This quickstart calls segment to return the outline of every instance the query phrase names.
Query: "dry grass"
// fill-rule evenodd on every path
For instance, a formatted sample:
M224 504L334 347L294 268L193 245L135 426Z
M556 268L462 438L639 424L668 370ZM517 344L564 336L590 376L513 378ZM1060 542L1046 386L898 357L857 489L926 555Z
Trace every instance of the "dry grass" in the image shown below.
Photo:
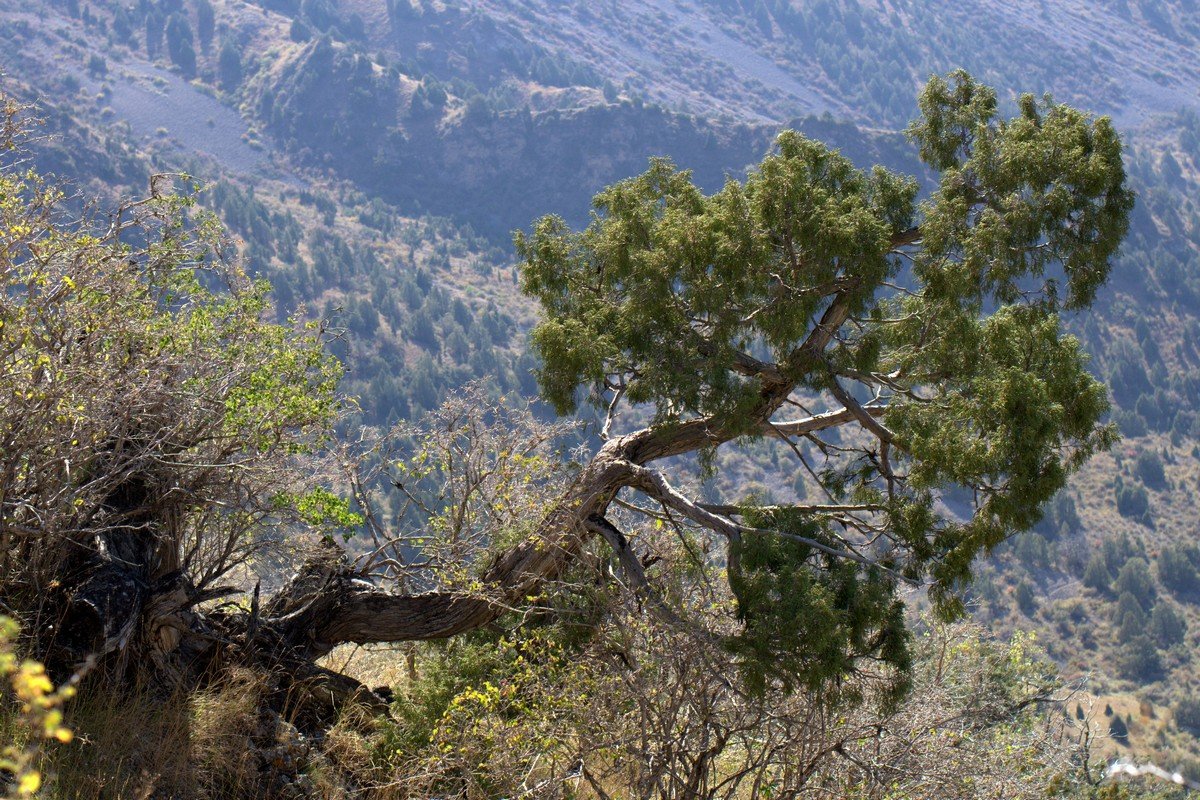
M251 791L257 780L257 762L249 741L258 724L258 715L264 689L262 678L250 670L232 670L217 687L192 695L189 703L192 726L191 761L199 779L200 796L208 798L241 797Z
M48 793L50 797L75 800L98 800L110 798L148 798L157 791L185 790L190 776L189 753L189 717L186 699L178 695L156 700L148 690L123 694L100 690L85 690L66 710L67 721L77 736L71 744L57 748L51 755L48 770L52 775Z
M166 695L147 689L122 693L95 689L83 691L67 710L67 722L77 735L74 741L49 752L46 768L51 777L44 796L58 800L141 800L153 797L169 797L184 800L218 800L256 796L257 766L250 740L258 720L257 710L262 692L262 680L247 671L235 671L209 689L186 696L180 694Z

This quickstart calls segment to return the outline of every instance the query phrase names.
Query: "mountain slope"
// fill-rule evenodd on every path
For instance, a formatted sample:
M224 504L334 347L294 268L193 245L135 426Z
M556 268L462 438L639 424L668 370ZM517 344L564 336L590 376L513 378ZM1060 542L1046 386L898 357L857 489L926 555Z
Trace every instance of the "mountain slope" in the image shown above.
M212 0L211 31L202 22L203 0L145 0L130 8L111 0L0 0L0 65L33 95L60 98L49 116L64 140L51 150L55 170L119 193L142 191L150 169L187 169L215 182L210 201L234 228L246 257L275 283L283 307L305 304L346 333L333 347L347 360L366 423L414 417L469 379L487 379L500 391L534 392L523 336L533 310L515 289L507 234L545 212L582 223L596 189L644 170L648 157L668 154L710 190L756 161L785 123L842 148L860 165L878 162L918 175L914 155L898 131L914 113L916 91L927 75L962 65L996 85L1007 102L1019 91L1042 92L1114 116L1130 146L1128 168L1141 197L1124 255L1092 313L1069 322L1094 354L1093 368L1111 387L1124 442L1093 461L1037 529L1000 549L973 591L979 615L997 629L1032 628L1071 675L1092 675L1091 689L1127 711L1144 699L1160 721L1133 729L1138 750L1174 761L1169 751L1200 753L1200 743L1169 721L1172 709L1200 698L1200 676L1191 654L1200 637L1198 595L1172 577L1171 563L1200 570L1194 507L1200 484L1200 165L1200 18L1195 1L1013 2L926 0L818 0L812 3L723 0L633 0L621 3L490 0L449 3L408 0ZM765 448L733 453L725 495L762 490L786 496L795 487L766 484Z

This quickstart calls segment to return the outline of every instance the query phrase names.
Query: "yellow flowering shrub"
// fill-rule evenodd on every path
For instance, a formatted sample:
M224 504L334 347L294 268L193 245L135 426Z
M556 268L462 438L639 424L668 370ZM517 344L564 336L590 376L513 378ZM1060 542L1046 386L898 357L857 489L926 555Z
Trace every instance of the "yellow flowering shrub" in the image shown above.
M63 725L62 705L74 692L73 681L56 690L41 663L28 659L21 660L14 651L18 626L10 618L0 616L0 693L3 697L13 734L11 743L0 746L0 772L8 781L0 784L0 791L7 790L5 797L28 798L36 795L42 784L42 776L37 764L41 746L47 741L70 742L72 732Z

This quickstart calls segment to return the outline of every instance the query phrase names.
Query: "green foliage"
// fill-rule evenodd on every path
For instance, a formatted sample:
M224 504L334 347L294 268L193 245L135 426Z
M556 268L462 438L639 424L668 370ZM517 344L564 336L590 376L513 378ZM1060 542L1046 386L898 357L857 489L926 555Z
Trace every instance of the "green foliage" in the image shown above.
M304 523L295 507L271 502L283 490L302 496L320 482L311 458L325 445L341 404L335 393L341 368L323 352L320 328L306 323L270 323L267 286L225 260L220 227L212 215L198 209L188 176L156 176L154 197L122 207L119 227L65 219L62 193L24 166L15 140L9 155L0 154L0 316L0 391L9 400L0 407L0 436L24 445L0 451L0 473L9 476L0 495L0 525L4 528L0 600L32 615L48 597L28 589L57 579L63 553L95 548L96 535L119 528L113 498L129 492L146 527L162 532L154 542L163 564L182 563L185 548L193 548L187 568L198 586L216 579L263 546L263 528L281 531ZM28 532L10 536L12 526ZM189 194L171 193L173 184Z
M1173 713L1176 724L1180 730L1186 731L1195 735L1200 735L1200 696L1189 694L1178 700L1173 709Z
M87 66L87 70L93 77L102 78L107 74L108 70L107 62L104 57L98 54L92 54L89 58Z
M0 729L8 739L0 745L0 787L5 798L29 798L37 795L43 782L39 761L41 750L50 742L71 742L73 734L63 723L63 704L75 694L74 681L55 689L42 664L32 660L17 658L18 625L9 617L0 615Z
M1145 487L1156 490L1160 490L1166 487L1166 479L1161 458L1157 453L1151 450L1142 450L1138 455L1135 462L1134 471Z
M1132 519L1148 526L1153 526L1149 508L1149 498L1145 489L1140 483L1128 484L1123 483L1118 476L1116 484L1116 502L1118 513L1122 516Z
M518 232L515 244L523 260L522 288L541 302L546 316L533 333L532 342L545 364L538 374L545 396L562 414L574 408L576 386L601 384L606 374L637 371L628 388L630 402L653 402L662 421L693 413L728 411L756 396L756 384L729 376L728 365L747 343L760 340L780 362L803 340L823 295L793 289L787 303L774 301L784 290L773 275L816 288L838 279L856 287L852 307L864 311L876 287L896 270L886 255L890 236L911 223L916 183L880 169L867 176L836 152L790 131L777 139L778 154L769 155L743 185L730 181L721 192L706 198L691 182L689 173L676 171L669 161L658 158L644 175L621 182L596 195L597 220L582 233L571 233L563 220L550 216L537 222L530 237ZM793 258L803 258L802 270L779 245L794 242Z
M189 77L194 76L196 69L196 56L193 45L193 35L190 23L180 11L172 14L167 18L165 28L168 52L173 62L180 67L184 74Z
M920 146L923 160L936 170L970 180L944 180L922 223L926 247L915 269L926 283L957 298L977 300L987 294L1011 304L1023 295L1018 282L1025 277L1042 278L1051 267L1062 269L1066 283L1065 308L1076 309L1088 305L1108 275L1109 263L1126 232L1134 195L1126 188L1119 137L1106 117L1094 121L1068 107L1022 95L1018 117L998 123L995 93L960 71L947 81L932 78L919 99L922 115L909 129ZM1061 280L1051 275L1044 300L1056 303ZM979 219L972 224L968 216L981 206ZM964 245L962 260L953 258L954 249Z
M1174 606L1165 600L1160 600L1155 606L1150 619L1150 631L1161 648L1167 648L1183 642L1187 632L1187 623Z
M897 699L908 687L907 671L910 662L903 604L893 597L893 580L878 569L860 572L855 565L816 551L809 545L784 536L753 535L736 542L730 554L729 579L743 628L726 643L730 650L740 656L744 676L750 689L760 694L777 681L789 691L797 685L813 691L835 677L851 672L858 657L872 653L898 670L890 694ZM786 529L814 539L828 541L828 534L803 518L787 519L756 520L763 528L783 525Z
M277 507L294 509L300 518L310 525L319 528L329 527L343 530L347 537L363 523L363 515L351 510L349 501L322 487L316 487L303 494L296 495L284 493L277 494L274 501Z
M218 76L222 86L227 91L237 90L243 78L242 72L241 53L234 41L226 38L222 43L218 56Z
M1163 666L1154 642L1148 635L1142 634L1134 637L1120 647L1117 656L1117 666L1120 676L1139 683L1147 683L1160 679L1163 675Z
M1112 584L1112 575L1102 552L1094 552L1088 560L1082 580L1084 585L1106 595L1111 592Z
M1013 542L1013 553L1023 566L1030 570L1038 571L1048 569L1051 562L1051 549L1047 539L1040 534L1032 531L1016 536Z
M1153 606L1155 594L1153 579L1150 573L1149 566L1145 559L1136 556L1124 564L1119 571L1113 587L1115 592L1119 595L1127 593L1137 600L1143 610L1148 610Z
M1156 562L1159 578L1164 586L1179 597L1193 601L1200 596L1200 547L1183 542L1176 542L1163 548Z
M312 35L310 28L298 17L294 17L291 21L289 28L289 36L293 42L303 42L309 40Z
M1014 596L1020 611L1027 616L1031 617L1036 611L1038 606L1038 602L1031 584L1025 580L1021 580L1017 585L1015 589Z
M210 0L196 0L197 32L203 51L207 52L211 44L215 28L215 12Z
M1082 523L1078 515L1076 504L1072 496L1065 492L1059 492L1047 507L1045 517L1034 526L1034 530L1044 536L1047 541L1052 542L1064 538L1081 531Z
M1124 592L1118 596L1114 620L1118 625L1118 640L1124 644L1129 644L1145 634L1149 621L1149 616L1144 606L1130 592Z
M1125 186L1120 141L1109 120L1026 95L1015 119L1000 119L993 91L960 72L930 82L921 96L922 117L908 129L924 161L938 174L938 189L918 207L916 181L879 168L864 173L835 151L790 131L779 135L775 148L748 177L707 196L667 160L655 159L643 175L614 184L595 197L592 223L576 233L559 217L547 216L516 236L523 290L541 303L543 316L531 335L542 393L561 414L575 410L582 389L598 405L611 390L630 403L650 403L660 428L702 422L715 443L764 432L756 411L784 386L831 393L834 403L853 409L840 381L858 380L861 395L897 388L870 376L899 376L901 388L888 398L881 428L861 422L904 467L899 485L874 453L823 476L829 499L880 504L894 549L873 568L835 560L821 565L829 586L799 567L809 555L794 542L744 541L742 566L730 563L750 637L741 643L762 664L790 647L825 646L821 636L803 640L794 619L811 601L818 619L823 596L856 572L865 585L895 591L874 574L931 579L930 596L941 613L954 614L975 557L1041 520L1041 508L1091 454L1112 444L1116 430L1099 422L1109 408L1104 389L1089 373L1079 341L1063 332L1058 312L1090 305L1126 232L1134 195ZM975 499L973 512L964 522L934 513L936 499L957 492ZM885 642L894 641L894 607L880 596L866 595ZM920 239L912 257L912 291L897 292L891 283L905 262L894 251ZM846 332L813 330L815 319L844 310L855 326ZM855 637L837 634L838 646L857 652ZM788 581L799 581L805 591L783 592Z

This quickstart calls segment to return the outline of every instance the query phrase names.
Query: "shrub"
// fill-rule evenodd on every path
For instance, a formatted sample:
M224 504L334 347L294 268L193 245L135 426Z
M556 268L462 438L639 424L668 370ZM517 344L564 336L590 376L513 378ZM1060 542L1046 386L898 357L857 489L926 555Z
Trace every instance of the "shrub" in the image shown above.
M1036 597L1032 587L1028 581L1023 580L1016 586L1015 593L1015 598L1019 609L1027 616L1031 616L1036 612L1038 605Z
M1130 592L1124 592L1119 596L1114 619L1118 629L1118 638L1121 643L1127 643L1144 633L1149 622L1149 618L1140 602Z
M1013 550L1017 559L1029 570L1044 570L1049 566L1051 559L1051 552L1046 537L1031 531L1017 536L1013 543Z
M1170 603L1160 600L1156 605L1151 616L1150 625L1152 634L1161 647L1165 648L1182 642L1187 632L1187 622L1175 609Z
M1115 592L1119 595L1128 593L1136 599L1144 610L1151 608L1154 602L1155 590L1148 564L1144 558L1136 557L1129 560L1120 570L1113 587Z
M1139 484L1127 485L1118 484L1116 491L1116 500L1118 512L1121 516L1132 519L1147 525L1151 525L1151 519L1149 513L1149 499L1145 488Z
M0 775L10 779L18 797L27 797L37 793L42 783L42 776L37 767L42 744L50 739L68 743L72 738L72 732L63 726L62 703L74 693L73 681L55 691L42 665L36 661L19 659L15 651L15 642L19 628L9 617L0 616L0 700L4 701L0 714L11 715L2 726L13 741L0 746ZM16 702L9 706L9 694Z
M1200 735L1200 696L1194 695L1188 695L1178 701L1173 709L1173 713L1177 727L1194 735Z
M1112 587L1112 577L1102 551L1092 553L1087 563L1082 580L1084 585L1103 594L1110 594Z
M1160 580L1164 586L1178 596L1192 598L1200 596L1200 549L1193 545L1179 543L1167 546L1161 552L1157 561L1157 569Z
M1162 461L1158 454L1151 450L1142 450L1135 461L1134 472L1145 486L1157 490L1166 489L1166 479Z
M1137 682L1149 682L1157 680L1162 677L1163 667L1154 643L1148 636L1143 634L1135 637L1123 646L1118 654L1117 663L1118 669L1122 677Z

